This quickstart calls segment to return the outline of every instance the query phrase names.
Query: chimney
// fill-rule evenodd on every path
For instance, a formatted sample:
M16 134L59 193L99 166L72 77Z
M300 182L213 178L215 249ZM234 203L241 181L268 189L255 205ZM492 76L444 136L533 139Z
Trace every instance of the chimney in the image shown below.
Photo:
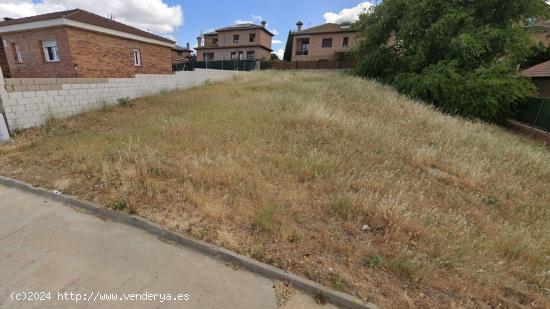
M261 26L264 28L266 28L266 26L267 22L265 20L261 22Z
M302 29L303 23L300 21L299 20L296 24L297 28L297 31L301 31Z
M202 36L198 36L200 37L197 37L197 46L200 47L201 47L202 43Z
M190 49L190 44L188 41L186 44L186 47L189 51Z

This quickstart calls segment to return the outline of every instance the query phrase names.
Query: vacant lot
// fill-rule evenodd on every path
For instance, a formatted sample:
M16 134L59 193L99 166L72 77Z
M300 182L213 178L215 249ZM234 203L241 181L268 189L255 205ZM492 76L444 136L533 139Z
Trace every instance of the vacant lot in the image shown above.
M493 126L470 122L440 114L426 106L403 97L376 83L335 73L288 73L262 72L181 92L170 92L133 101L133 105L92 112L66 120L52 120L43 128L21 132L13 142L0 147L0 174L72 194L151 219L166 226L237 251L387 307L490 307L522 305L544 307L550 305L550 151L546 146Z

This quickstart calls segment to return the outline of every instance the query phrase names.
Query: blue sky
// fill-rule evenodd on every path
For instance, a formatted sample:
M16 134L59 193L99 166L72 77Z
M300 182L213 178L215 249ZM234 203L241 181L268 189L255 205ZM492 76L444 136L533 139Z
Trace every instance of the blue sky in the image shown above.
M268 27L275 35L272 48L281 56L286 40L288 31L294 29L296 21L301 20L306 28L327 22L338 22L355 20L360 12L371 5L368 0L339 0L327 1L305 0L266 0L230 1L212 0L208 1L186 0L0 0L0 17L18 18L53 12L79 8L92 12L105 17L114 17L117 21L176 40L181 46L190 41L192 47L196 45L196 37L200 35L202 31L206 32L219 28L233 25L238 21L251 21L258 24L262 19L268 21Z

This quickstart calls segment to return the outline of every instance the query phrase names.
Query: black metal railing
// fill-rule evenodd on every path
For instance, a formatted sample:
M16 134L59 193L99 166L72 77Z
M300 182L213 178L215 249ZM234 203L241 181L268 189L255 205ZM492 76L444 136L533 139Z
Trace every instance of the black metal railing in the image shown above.
M256 60L216 60L212 61L190 61L176 67L174 64L173 69L175 71L192 71L197 68L202 69L230 70L239 71L252 71L256 69Z

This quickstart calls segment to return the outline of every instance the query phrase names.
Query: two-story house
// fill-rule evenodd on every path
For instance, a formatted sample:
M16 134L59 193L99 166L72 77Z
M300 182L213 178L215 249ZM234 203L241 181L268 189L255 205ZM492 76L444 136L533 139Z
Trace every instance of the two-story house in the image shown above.
M293 33L293 48L292 61L313 61L334 60L345 59L346 55L357 42L358 31L354 24L349 23L341 24L328 23L306 29L302 29L303 24L300 20L297 24L297 29Z
M232 60L246 60L269 59L272 51L272 40L273 34L266 27L266 22L264 21L259 25L249 23L245 24L239 24L232 26L219 29L213 32L206 33L198 37L198 46L196 47L197 61Z

